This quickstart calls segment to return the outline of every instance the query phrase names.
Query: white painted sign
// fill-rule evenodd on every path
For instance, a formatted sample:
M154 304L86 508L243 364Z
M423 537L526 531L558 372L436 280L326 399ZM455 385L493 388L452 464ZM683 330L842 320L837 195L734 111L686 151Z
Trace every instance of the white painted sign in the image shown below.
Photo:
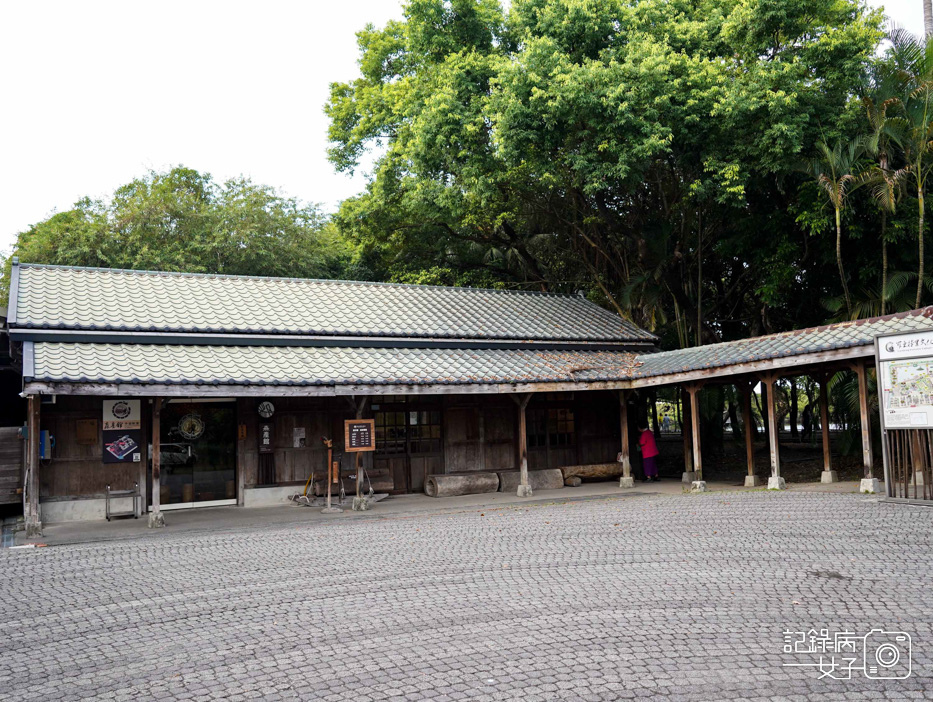
M933 332L910 333L878 338L880 392L883 405L881 412L885 429L906 429L933 428Z

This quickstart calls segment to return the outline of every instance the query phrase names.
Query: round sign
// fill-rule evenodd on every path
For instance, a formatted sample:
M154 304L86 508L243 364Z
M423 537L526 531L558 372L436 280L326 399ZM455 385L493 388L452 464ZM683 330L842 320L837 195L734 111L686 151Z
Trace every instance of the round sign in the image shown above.
M131 414L131 407L126 401L117 401L112 406L112 414L119 419L125 419Z
M178 429L183 438L190 440L194 440L198 438L204 433L205 427L204 420L197 414L189 414L184 416L179 420Z
M273 404L269 401L264 401L258 405L258 412L261 417L265 419L271 418L275 410Z

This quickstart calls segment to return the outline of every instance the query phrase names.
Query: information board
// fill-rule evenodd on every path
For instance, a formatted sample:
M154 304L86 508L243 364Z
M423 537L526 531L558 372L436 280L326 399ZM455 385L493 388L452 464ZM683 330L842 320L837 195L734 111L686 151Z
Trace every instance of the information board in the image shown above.
M374 419L354 419L352 420L345 420L345 435L344 450L347 452L352 452L375 451Z
M142 429L140 400L104 400L102 415L102 463L121 463L140 462L142 454Z
M933 332L918 332L877 338L878 358L879 395L882 406L881 416L884 429L910 429L933 428Z

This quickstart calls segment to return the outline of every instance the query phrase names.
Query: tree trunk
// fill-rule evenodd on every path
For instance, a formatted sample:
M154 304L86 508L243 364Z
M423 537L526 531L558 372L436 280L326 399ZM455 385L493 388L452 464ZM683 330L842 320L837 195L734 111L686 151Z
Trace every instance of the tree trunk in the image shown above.
M926 37L933 35L933 0L923 0L924 29Z
M790 431L793 438L799 439L798 420L798 398L797 387L795 378L789 378L790 388L789 410L790 420Z
M919 231L918 235L919 247L919 258L918 281L917 291L916 295L915 308L920 307L924 278L924 193L922 187L918 187Z
M852 318L851 302L848 288L845 276L841 250L841 212L839 208L835 208L836 230L836 251L837 263L844 295L848 319Z
M881 315L886 315L886 292L888 269L888 258L886 236L886 211L882 211L882 226L881 230L882 244L882 277L881 300ZM933 2L932 0L927 1Z
M741 438L744 432L739 423L738 418L736 398L733 395L728 402L728 414L732 431L733 439Z

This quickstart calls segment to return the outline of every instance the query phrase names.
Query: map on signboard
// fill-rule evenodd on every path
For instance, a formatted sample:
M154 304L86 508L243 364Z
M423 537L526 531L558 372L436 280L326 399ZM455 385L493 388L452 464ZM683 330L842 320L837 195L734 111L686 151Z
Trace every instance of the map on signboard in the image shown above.
M933 358L916 358L882 363L882 382L885 416L885 425L890 428L901 427L928 427L933 414Z

